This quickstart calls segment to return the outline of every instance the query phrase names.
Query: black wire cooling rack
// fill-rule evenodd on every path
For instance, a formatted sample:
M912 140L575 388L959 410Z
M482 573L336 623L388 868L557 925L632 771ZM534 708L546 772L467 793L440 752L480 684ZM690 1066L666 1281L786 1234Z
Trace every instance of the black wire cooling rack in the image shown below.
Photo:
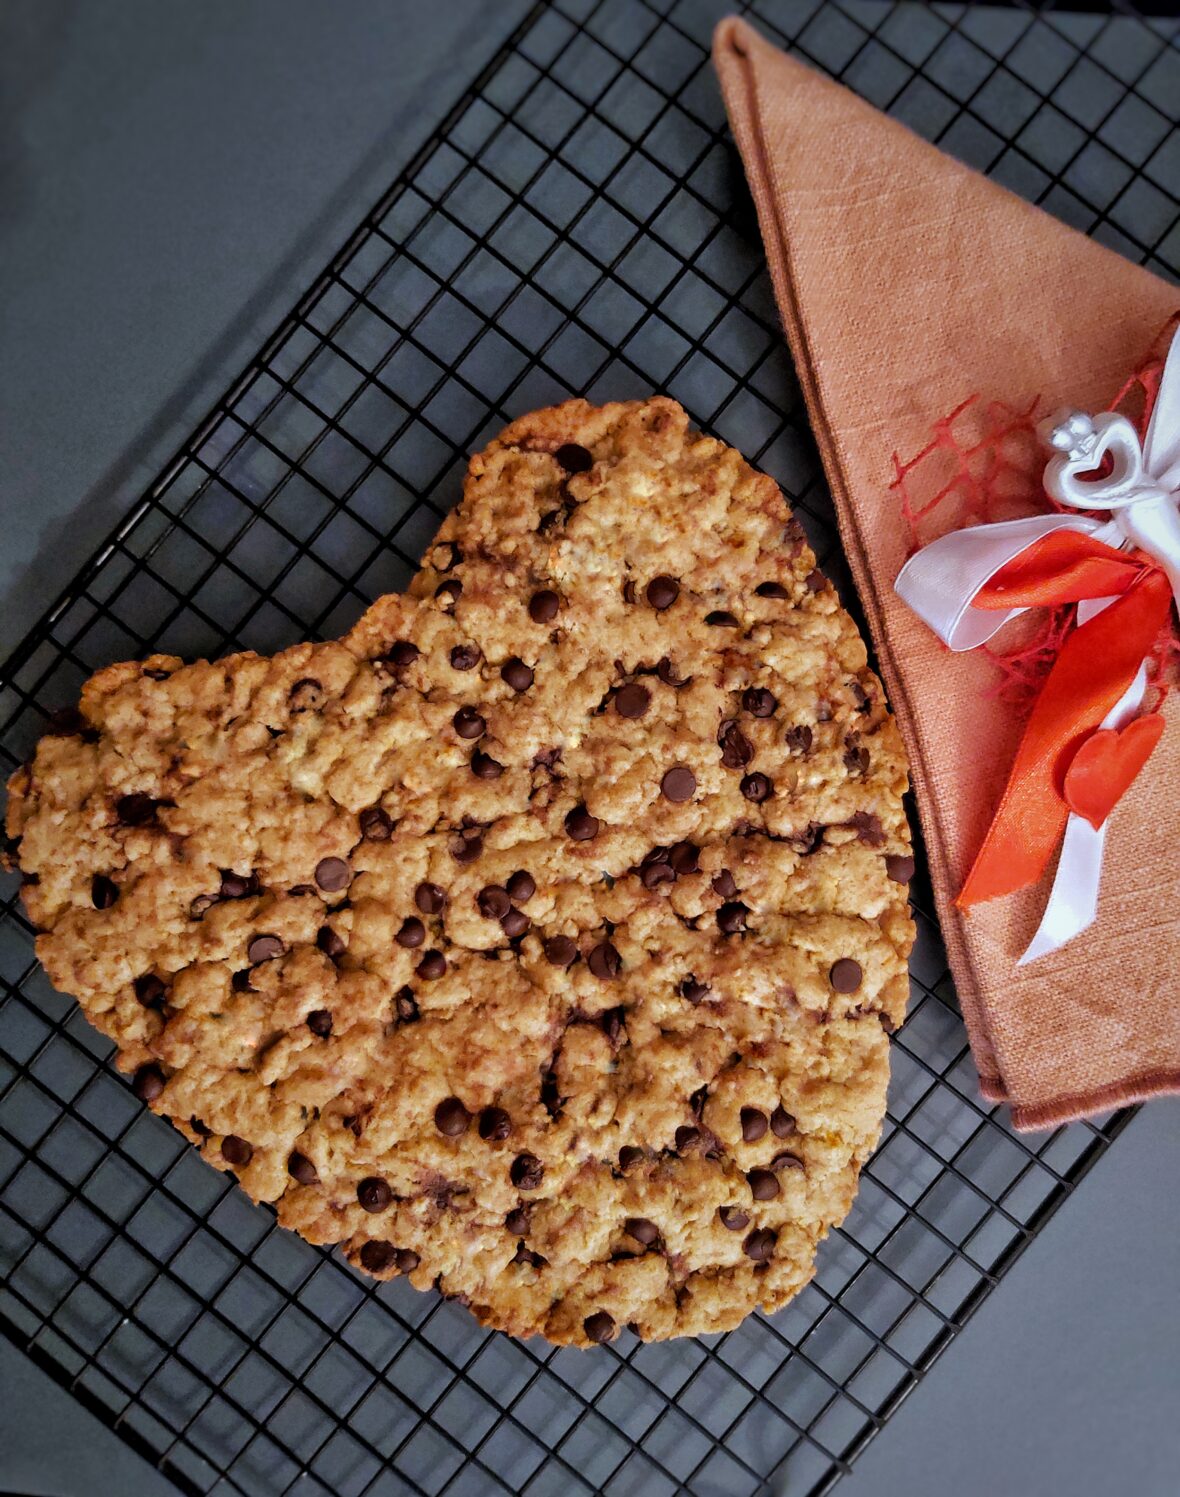
M614 1346L583 1353L483 1332L464 1309L396 1282L378 1287L282 1229L139 1104L106 1062L110 1048L38 971L12 879L6 879L0 938L0 1327L188 1493L362 1497L407 1493L735 1497L754 1492L819 1493L835 1482L1126 1120L1124 1115L1031 1138L1014 1135L1003 1113L982 1107L928 894L919 874L912 1011L895 1041L888 1121L850 1217L822 1248L815 1282L779 1315L753 1317L729 1335L643 1346L625 1332ZM775 313L756 230L706 51L712 26L728 6L708 0L559 0L536 7L139 504L0 673L0 767L6 776L95 667L157 648L193 657L341 633L376 594L401 587L459 488L465 456L511 416L575 393L609 399L665 390L784 485L830 574L847 587L831 508ZM1173 20L851 0L825 5L790 1L752 7L768 34L992 176L1171 279L1180 271L1180 24Z

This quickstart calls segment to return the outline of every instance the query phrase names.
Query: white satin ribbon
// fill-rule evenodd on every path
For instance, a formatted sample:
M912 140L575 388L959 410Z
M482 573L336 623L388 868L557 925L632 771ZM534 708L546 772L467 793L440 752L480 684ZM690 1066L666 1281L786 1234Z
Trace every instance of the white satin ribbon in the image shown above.
M1091 514L1051 514L971 527L949 533L920 550L904 566L895 583L896 591L953 652L968 651L987 643L1007 622L1025 610L982 610L972 606L978 591L1001 569L1043 536L1064 528L1084 533L1115 548L1139 547L1163 567L1180 605L1180 328L1169 351L1153 411L1142 447L1134 426L1122 415L1061 413L1042 425L1042 434L1056 452L1045 469L1044 487L1058 502ZM1020 960L1021 965L1059 949L1095 920L1107 824L1096 829L1072 811L1068 816L1055 878L1040 926ZM1146 660L1128 689L1102 721L1101 729L1121 728L1137 714L1147 688ZM1114 601L1107 599L1081 601L1077 610L1080 625ZM1109 454L1112 465L1108 478L1082 477L1097 470ZM1094 512L1111 514L1105 522L1093 517Z

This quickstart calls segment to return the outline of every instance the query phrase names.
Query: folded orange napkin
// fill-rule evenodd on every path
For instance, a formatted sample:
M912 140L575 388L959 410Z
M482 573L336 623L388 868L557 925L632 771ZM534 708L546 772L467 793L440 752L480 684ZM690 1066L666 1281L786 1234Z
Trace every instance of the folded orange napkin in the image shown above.
M714 61L757 208L780 310L887 687L907 744L937 906L984 1096L1009 1103L1017 1127L1037 1128L1180 1088L1180 713L1173 694L1160 747L1111 816L1097 921L1062 949L1023 967L1016 964L1041 919L1049 882L961 911L954 904L1003 790L1028 713L996 696L994 668L979 650L952 655L894 593L893 584L913 544L901 505L894 456L921 453L941 418L970 396L980 397L961 419L982 424L995 401L1012 408L1104 410L1157 342L1180 303L1180 292L941 153L845 89L784 55L742 22L729 18L715 32ZM947 476L933 462L928 480L918 466L906 477L910 502L928 500ZM1012 453L1013 470L1032 469L1033 456Z

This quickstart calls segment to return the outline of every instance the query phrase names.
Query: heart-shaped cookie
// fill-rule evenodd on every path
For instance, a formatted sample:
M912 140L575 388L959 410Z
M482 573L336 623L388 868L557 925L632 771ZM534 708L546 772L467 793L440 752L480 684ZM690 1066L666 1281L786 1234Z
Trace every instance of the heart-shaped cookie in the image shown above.
M1150 713L1135 719L1121 730L1099 729L1083 742L1071 761L1063 783L1063 796L1072 811L1086 820L1096 829L1101 826L1148 760L1164 730L1164 719L1161 713Z
M462 505L445 522L408 594L379 599L342 641L189 665L165 656L105 668L84 687L80 709L13 779L8 820L44 967L116 1044L139 1096L313 1243L340 1243L354 1265L462 1298L489 1325L578 1344L608 1340L626 1323L647 1339L728 1328L755 1307L780 1308L810 1277L817 1240L846 1214L884 1113L890 1032L904 1016L910 939L904 754L861 642L772 482L722 443L694 434L673 401L594 407L578 401L520 418L470 464Z

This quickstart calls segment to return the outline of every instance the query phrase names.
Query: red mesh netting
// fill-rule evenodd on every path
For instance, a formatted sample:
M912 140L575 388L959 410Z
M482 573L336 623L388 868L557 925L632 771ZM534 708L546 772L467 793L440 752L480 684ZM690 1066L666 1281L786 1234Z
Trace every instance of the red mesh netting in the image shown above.
M908 536L907 556L948 530L1062 508L1043 490L1041 478L1046 460L1035 427L1045 414L1039 396L1020 409L972 395L934 425L929 443L906 461L893 453L894 478L889 488L897 493ZM1006 646L983 648L997 671L992 694L1019 705L1035 698L1076 618L1076 605L1068 605L1040 614L1016 631L1021 637ZM1118 393L1107 409L1123 411L1144 433L1158 389L1165 356L1154 350ZM1161 701L1180 666L1180 643L1170 625L1155 651L1155 683ZM1171 319L1155 345L1165 346L1180 319Z

